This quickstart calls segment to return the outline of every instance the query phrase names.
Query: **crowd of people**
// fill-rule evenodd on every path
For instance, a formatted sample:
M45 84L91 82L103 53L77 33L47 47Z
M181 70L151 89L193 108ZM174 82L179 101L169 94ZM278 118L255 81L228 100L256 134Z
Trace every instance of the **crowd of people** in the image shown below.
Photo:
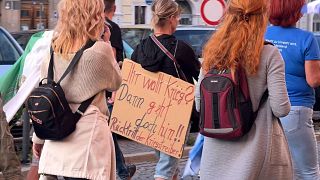
M153 33L135 47L131 59L148 71L165 73L193 84L196 79L195 102L196 110L201 111L201 83L207 73L213 69L222 70L228 69L234 77L240 66L246 73L253 110L259 110L253 125L248 133L236 140L225 140L208 137L204 137L199 179L209 180L216 179L282 179L296 179L315 180L320 178L317 143L313 127L312 114L315 101L314 88L320 86L320 52L313 33L294 27L302 16L301 9L305 2L304 0L229 0L222 20L217 30L203 48L203 60L201 64L190 46L173 35L180 21L181 9L175 0L154 0L151 8ZM76 111L82 102L92 97L93 101L77 123L75 131L67 137L59 141L43 140L33 133L33 168L29 171L28 180L36 179L47 180L56 179L60 176L67 180L95 179L100 180L115 180L117 174L120 179L129 180L135 175L136 165L126 163L117 141L117 135L111 132L107 121L112 111L116 91L121 85L121 67L123 59L123 48L120 28L112 19L116 9L115 0L60 0L58 7L59 18L53 34L50 46L53 51L54 80L58 80L67 68L75 53L85 45L88 40L94 41L93 46L86 49L75 67L61 83L66 98L72 110ZM158 158L155 169L154 180L179 180L179 159L155 149L155 154ZM1 140L0 155L13 146L7 131L7 125L0 100L0 130ZM2 164L9 160L1 160L0 167L4 175L21 179L21 174L15 170L21 165L17 162L17 156L12 155L1 155L0 159L6 157L16 164L15 168L8 168ZM47 77L50 57L42 59L39 80ZM260 107L259 103L266 89L268 93L267 101ZM167 52L160 48L156 41L164 46ZM6 140L4 145L2 138Z

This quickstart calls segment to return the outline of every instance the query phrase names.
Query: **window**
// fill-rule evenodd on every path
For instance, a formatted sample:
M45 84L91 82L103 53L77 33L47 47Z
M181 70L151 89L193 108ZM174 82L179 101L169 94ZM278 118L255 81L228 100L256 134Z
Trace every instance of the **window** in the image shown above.
M183 14L182 13L181 18L179 23L183 25L191 25L192 23L192 15L190 14Z
M44 17L44 11L41 11L41 15L39 10L38 9L36 12L36 17L40 17L40 15L43 19Z
M150 35L151 33L151 29L141 28L121 28L122 34L122 39L126 41L132 48L134 48L139 44L142 39Z
M202 56L202 51L203 47L214 32L216 30L212 29L205 29L201 30L193 29L177 29L177 30L174 34L177 39L182 40L189 44L194 50L197 56L200 57Z
M313 25L313 32L320 32L320 23L318 22L314 22Z
M13 42L9 40L5 33L2 31L0 31L0 65L14 64L14 63L20 56L19 52L17 50L13 44Z
M24 17L29 17L30 15L28 10L21 10L21 15L22 19Z
M21 5L20 1L13 1L13 5L12 9L16 10L20 10L21 9Z
M20 10L21 5L20 1L5 1L5 9L10 10L8 9L15 10Z
M144 6L135 6L135 24L145 24L145 15L146 7Z
M190 5L187 1L183 0L177 0L176 2L178 3L181 8L181 17L180 24L185 25L191 25L192 23L192 10Z
M320 16L318 14L314 14L313 21L313 32L320 32Z
M28 32L23 32L11 33L11 34L18 43L22 48L23 49L25 49L28 42L33 34L37 32L38 31L32 31Z

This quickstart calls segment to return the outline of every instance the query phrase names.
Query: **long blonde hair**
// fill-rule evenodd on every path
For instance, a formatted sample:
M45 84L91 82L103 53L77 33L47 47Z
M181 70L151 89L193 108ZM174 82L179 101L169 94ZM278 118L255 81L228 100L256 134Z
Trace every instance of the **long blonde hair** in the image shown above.
M88 39L97 40L100 38L99 35L103 30L104 26L104 4L103 0L61 0L58 5L58 9L59 17L55 31L55 36L53 37L52 44L54 52L62 54L62 56L66 57L68 53L72 52L73 46L77 40L78 43L83 45Z
M209 71L211 68L215 68L219 70L226 69L235 69L240 64L250 74L256 74L260 60L260 57L264 42L264 36L267 24L268 14L269 0L230 0L226 11L224 15L222 23L215 34L212 36L205 46L203 54L204 60L202 66L205 71Z
M176 16L180 15L181 11L181 10L179 7L178 3L172 0L155 0L152 5L151 7L152 13L151 25L154 27L157 26L162 27L164 26L166 21L172 16Z

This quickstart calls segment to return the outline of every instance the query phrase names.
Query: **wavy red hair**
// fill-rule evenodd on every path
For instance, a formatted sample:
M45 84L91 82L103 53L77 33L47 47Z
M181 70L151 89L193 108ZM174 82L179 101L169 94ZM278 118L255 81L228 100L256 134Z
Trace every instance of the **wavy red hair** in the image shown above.
M250 74L254 74L257 72L264 41L264 34L267 26L268 16L267 12L269 3L269 0L230 0L225 13L221 24L217 31L208 41L204 48L203 54L204 60L202 64L203 71L209 71L212 67L219 70L228 69L235 69L239 64Z

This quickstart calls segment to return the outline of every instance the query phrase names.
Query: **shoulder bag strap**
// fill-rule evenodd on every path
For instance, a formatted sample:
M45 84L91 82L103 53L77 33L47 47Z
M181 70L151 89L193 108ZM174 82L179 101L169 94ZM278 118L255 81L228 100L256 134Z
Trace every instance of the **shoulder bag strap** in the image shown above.
M258 112L261 107L266 101L268 98L268 89L266 89L260 100L258 108L255 113L255 116L257 116ZM265 41L264 40L264 45L270 45L274 46L271 42Z
M254 113L254 118L255 120L257 115L259 111L259 110L263 104L267 101L268 97L268 89L266 89L260 100L258 108Z
M187 79L184 73L181 69L174 55L171 54L161 43L155 36L153 33L151 36L151 38L162 51L174 62L174 64L177 74L179 78L184 80L187 81ZM177 49L178 44L178 40L175 48L175 54ZM180 77L180 73L179 73L178 69L180 69L182 77Z

